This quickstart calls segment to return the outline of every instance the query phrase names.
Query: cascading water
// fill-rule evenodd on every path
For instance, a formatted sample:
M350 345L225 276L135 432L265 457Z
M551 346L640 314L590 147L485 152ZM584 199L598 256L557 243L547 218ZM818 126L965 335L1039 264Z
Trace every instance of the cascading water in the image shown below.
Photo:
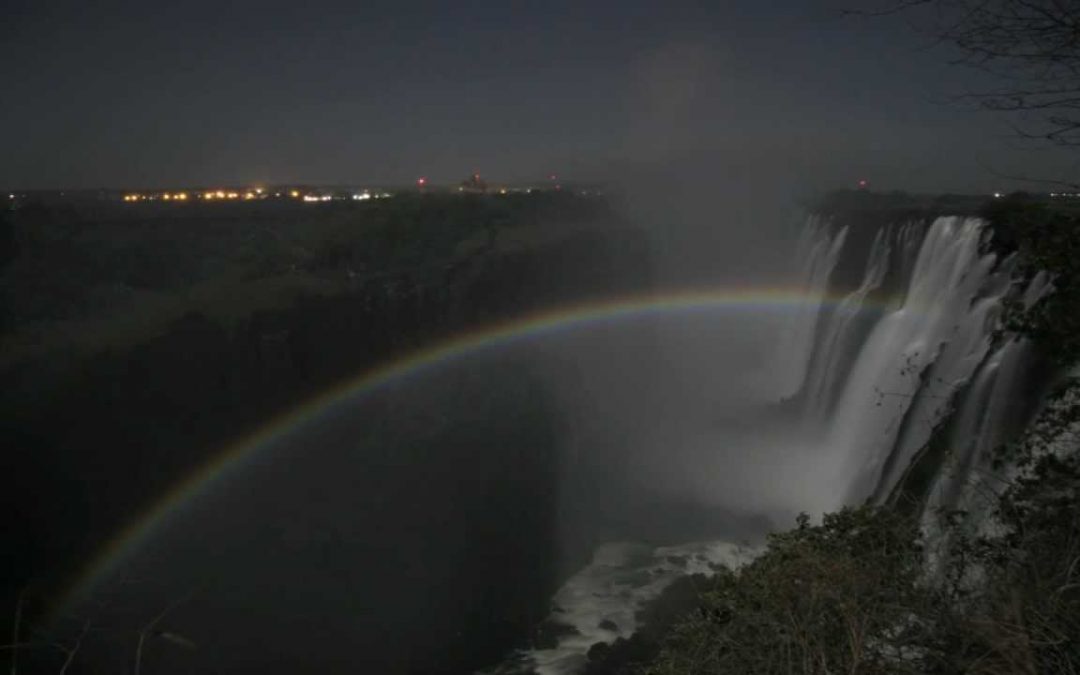
M982 487L994 488L999 480L992 468L993 451L1017 432L1030 413L1030 402L1016 396L1022 385L1033 357L1032 346L1027 339L1009 339L994 350L982 364L957 408L947 440L948 452L927 491L924 521L928 529L935 529L935 514L942 510L964 509L969 512L984 513L991 502ZM1029 283L1021 299L1023 307L1030 307L1049 289L1049 279L1041 271Z
M1015 261L988 250L989 229L982 219L952 216L866 225L813 216L805 224L796 252L802 273L797 285L802 298L778 336L776 357L764 364L776 389L777 425L788 424L801 444L778 450L780 460L798 464L800 486L786 485L795 508L817 514L864 501L885 502L901 491L910 468L933 437L948 446L924 492L923 511L968 505L973 499L972 474L988 467L990 450L1024 425L1026 416L1012 409L1019 389L1025 384L1031 351L1026 341L996 338L1004 301L1022 290L1021 302L1031 304L1048 285L1041 275L1021 290L1014 278ZM609 548L601 548L593 564L563 587L552 621L568 626L569 636L550 648L521 653L504 672L518 672L522 666L547 674L580 671L589 640L608 641L629 635L634 629L633 612L624 611L627 603L637 608L656 595L667 579L693 570L660 565L676 548L659 549L612 561ZM687 544L696 561L734 560L730 550L715 544ZM790 483L790 473L777 466L776 481ZM644 573L651 583L635 586L627 581ZM790 404L797 403L798 416L778 414ZM950 434L934 436L948 425ZM597 630L602 623L617 630Z
M928 226L911 274L855 351L845 344L846 354L828 350L824 363L836 371L839 359L854 357L833 409L811 398L810 404L823 437L824 476L839 487L837 503L816 505L829 509L875 496L882 499L893 491L915 452L924 445L935 425L946 415L956 392L968 382L988 352L1003 298L1009 292L1011 264L992 253L981 253L986 235L983 222L975 218L940 217ZM879 283L889 252L878 243L887 236L879 231L864 284L844 301L842 322L867 311L860 304ZM827 397L829 388L819 383L809 392ZM832 375L825 367L824 382Z
M778 352L778 372L783 379L779 385L781 397L788 398L796 394L803 385L814 349L814 338L828 289L829 279L836 265L847 234L847 228L840 228L835 234L828 226L812 216L802 232L796 253L796 260L805 261L801 278L801 291L806 300L793 312L786 329L781 333L783 342Z
M849 355L858 343L860 326L866 323L864 308L869 295L880 288L888 268L891 247L887 231L881 230L875 236L863 281L857 289L842 300L828 319L827 327L818 341L817 354L804 386L805 397L810 418L817 420L826 417L835 401L837 387L846 373L846 367L850 361Z

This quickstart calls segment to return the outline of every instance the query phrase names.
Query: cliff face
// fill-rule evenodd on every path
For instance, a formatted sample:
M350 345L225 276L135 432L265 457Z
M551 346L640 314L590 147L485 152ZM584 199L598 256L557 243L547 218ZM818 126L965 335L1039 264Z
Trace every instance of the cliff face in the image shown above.
M155 337L88 355L48 355L9 364L4 373L5 436L14 440L4 473L17 478L3 525L16 554L4 576L18 586L30 579L57 579L74 572L105 539L175 482L237 438L317 394L372 367L477 326L567 302L646 289L650 283L648 242L641 232L608 224L578 226L529 240L519 232L489 240L452 259L373 274L349 273L341 290L331 295L304 295L284 307L256 310L230 326L196 311L181 316ZM544 612L554 579L555 484L557 480L556 423L543 385L521 360L507 362L493 381L467 384L472 397L452 403L453 396L415 394L409 405L440 409L419 419L417 435L387 440L386 454L355 478L357 492L371 495L355 517L386 537L372 556L413 559L411 574L390 564L379 587L352 589L369 602L359 640L373 650L373 659L433 672L456 672L490 661ZM422 641L403 643L386 627L435 598L443 608ZM389 455L424 443L437 450L424 456L424 475L443 476L438 485L418 485L407 466ZM484 524L485 513L511 513L499 525ZM377 521L386 512L394 512L392 526ZM374 405L402 404L392 398Z

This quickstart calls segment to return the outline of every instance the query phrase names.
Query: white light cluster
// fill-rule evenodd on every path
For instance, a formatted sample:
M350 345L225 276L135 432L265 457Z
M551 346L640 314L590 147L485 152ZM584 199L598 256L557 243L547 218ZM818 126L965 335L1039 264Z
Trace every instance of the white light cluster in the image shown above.
M354 193L352 196L352 200L363 201L374 199L380 199L392 197L392 193L386 192L372 192L369 190L363 190L362 192Z

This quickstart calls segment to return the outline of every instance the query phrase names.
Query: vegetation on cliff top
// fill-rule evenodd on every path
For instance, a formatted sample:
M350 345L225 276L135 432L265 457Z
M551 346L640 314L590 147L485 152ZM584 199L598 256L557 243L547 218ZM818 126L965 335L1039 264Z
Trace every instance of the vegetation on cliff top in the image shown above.
M1042 272L1048 275L1052 285L1052 290L1029 308L1022 306L1016 298L1007 308L1006 327L1012 331L1033 338L1040 344L1042 353L1060 364L1067 365L1080 361L1080 210L1070 205L1051 205L1024 193L1017 193L987 205L982 214L994 229L991 245L1002 254L1018 253L1022 279L1027 280Z

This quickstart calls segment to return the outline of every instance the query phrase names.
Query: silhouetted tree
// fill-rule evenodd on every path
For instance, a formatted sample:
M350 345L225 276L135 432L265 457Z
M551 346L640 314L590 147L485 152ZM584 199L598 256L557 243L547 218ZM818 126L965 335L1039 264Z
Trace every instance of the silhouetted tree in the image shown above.
M851 10L851 14L918 14L920 23L926 19L929 28L940 40L958 49L957 63L989 72L1001 83L995 87L962 95L985 109L1017 113L1020 119L1016 129L1023 137L1068 146L1080 145L1080 3L1076 0L891 0L877 11Z

